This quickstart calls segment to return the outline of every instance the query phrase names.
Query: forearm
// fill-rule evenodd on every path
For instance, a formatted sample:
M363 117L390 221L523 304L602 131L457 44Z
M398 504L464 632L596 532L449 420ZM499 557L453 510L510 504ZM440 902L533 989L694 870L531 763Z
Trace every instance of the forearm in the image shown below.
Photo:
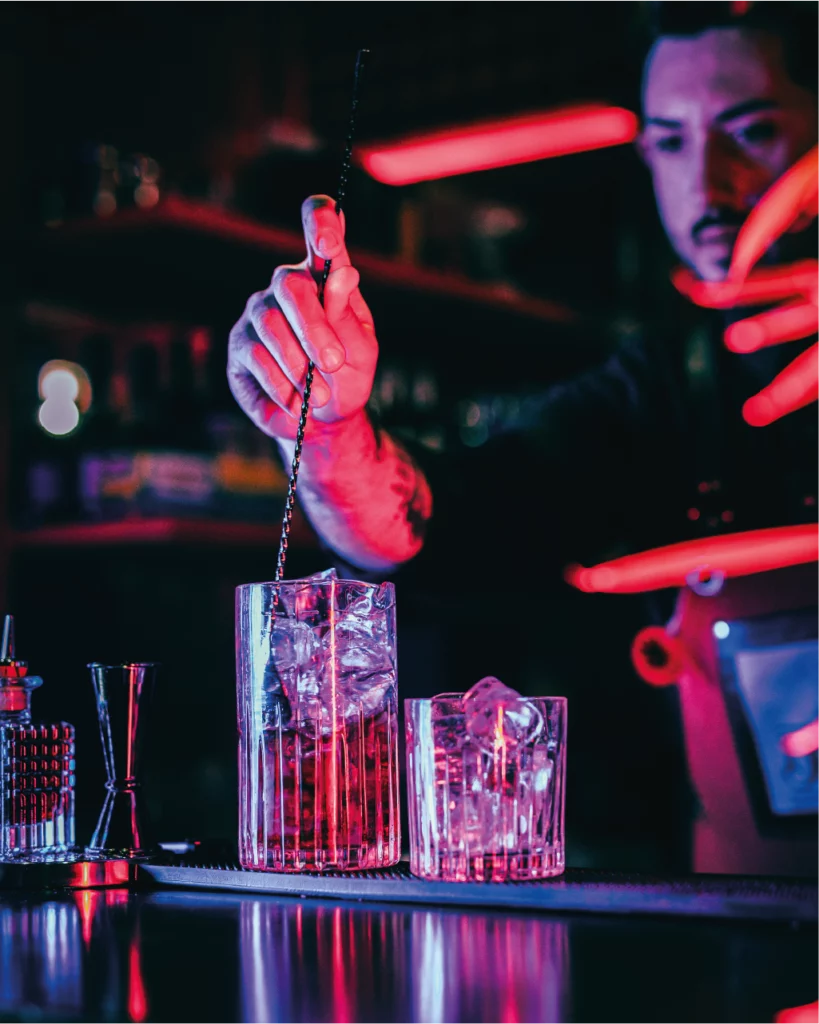
M350 420L329 427L313 422L308 427L302 454L297 494L301 505L319 536L344 560L363 569L389 571L415 556L423 545L425 528L432 511L431 491L423 473L403 447L384 430L374 427L366 415L362 413ZM278 442L287 468L292 462L294 441Z

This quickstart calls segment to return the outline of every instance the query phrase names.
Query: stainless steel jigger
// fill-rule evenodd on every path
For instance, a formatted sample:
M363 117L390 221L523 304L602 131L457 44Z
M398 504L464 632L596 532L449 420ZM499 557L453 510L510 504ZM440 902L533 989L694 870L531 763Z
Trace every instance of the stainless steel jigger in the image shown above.
M153 693L158 665L154 663L130 663L119 665L107 665L92 663L89 667L94 685L103 751L107 776L105 801L94 833L85 853L88 859L115 859L138 860L148 858L155 852L144 833L147 821L139 776L140 758L145 729L145 720Z

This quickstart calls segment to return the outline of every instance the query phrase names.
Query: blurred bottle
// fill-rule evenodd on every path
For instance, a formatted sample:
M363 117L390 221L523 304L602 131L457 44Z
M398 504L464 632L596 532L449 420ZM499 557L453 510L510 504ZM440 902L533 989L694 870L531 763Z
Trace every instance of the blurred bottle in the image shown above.
M131 367L132 429L129 445L135 455L135 471L139 478L138 507L141 514L148 516L208 514L211 510L214 489L212 467L202 413L197 401L190 338L183 335L175 338L170 342L168 383L164 392L160 392L158 354L154 346L138 346L134 351Z
M135 345L127 357L125 373L111 373L110 402L114 428L108 436L99 439L106 445L96 460L89 458L82 482L84 506L93 519L117 520L143 514L140 499L144 477L144 459L160 445L159 388L159 365L157 352L153 344L146 342Z
M62 515L61 507L64 484L60 454L56 439L48 436L37 421L37 401L25 402L25 416L17 430L13 499L16 505L15 512L21 526L25 528L33 528L59 522Z
M91 203L93 213L99 217L107 217L116 212L118 204L117 192L120 180L119 167L119 156L116 148L108 144L100 144L91 150L89 182L93 189L93 197Z
M213 455L207 429L207 376L203 373L201 364L209 346L207 331L195 330L178 333L169 343L167 384L160 398L160 450L143 457L141 464L144 475L143 505L155 514L208 515L213 513L214 493Z
M384 426L397 432L402 432L404 437L414 437L408 410L411 390L409 369L400 358L392 355L379 362L370 400L370 407Z
M93 334L81 342L79 353L79 362L87 373L91 386L91 402L84 419L81 429L82 444L85 450L103 450L111 445L112 436L118 425L118 417L113 405L113 378L114 374L113 341L107 334Z
M91 402L81 427L79 437L78 478L80 513L85 518L102 519L100 504L101 492L112 450L116 447L120 418L116 405L118 387L114 375L113 343L111 338L102 334L93 334L81 342L79 358L88 375L91 386Z
M383 426L406 440L419 443L433 450L443 450L446 445L446 419L442 406L439 376L430 365L390 356L378 367L369 406Z
M410 398L414 431L418 442L431 450L440 451L444 449L446 441L445 426L442 419L439 382L436 374L431 367L421 367L416 370L412 378Z
M151 208L159 203L161 169L156 160L146 154L137 153L128 155L120 160L117 195L118 204L120 208L136 207L143 210Z
M204 420L205 412L198 400L191 339L185 335L179 335L171 341L168 353L168 384L162 397L162 419L163 435L168 448L183 451L208 451L208 443Z
M239 409L228 388L224 367L224 349L211 344L206 349L204 336L193 344L194 353L201 352L200 361L195 360L199 401L206 410L206 427L214 455L214 475L216 490L216 506L220 517L232 520L271 523L281 518L282 498L287 489L289 467L283 467L275 442L252 425Z

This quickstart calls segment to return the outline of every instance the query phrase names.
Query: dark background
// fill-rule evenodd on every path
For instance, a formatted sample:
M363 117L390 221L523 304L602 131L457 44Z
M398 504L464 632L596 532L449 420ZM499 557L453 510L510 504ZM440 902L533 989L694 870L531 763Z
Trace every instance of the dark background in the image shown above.
M364 87L358 138L368 141L466 121L592 101L637 108L647 3L146 4L3 4L1 209L4 241L0 300L4 431L0 558L2 602L17 614L20 650L47 685L35 698L38 715L63 717L78 725L78 839L87 842L101 799L102 770L86 661L157 659L163 664L146 770L160 837L234 838L236 793L232 602L236 584L273 576L276 537L213 531L201 542L177 532L163 543L106 541L95 531L45 533L30 515L25 472L35 450L70 465L83 447L83 426L70 438L45 440L36 426L38 368L49 358L75 358L86 336L102 331L125 353L138 341L205 327L212 342L208 396L212 411L236 417L223 372L227 333L251 292L266 285L276 264L301 258L297 237L254 234L254 224L300 231L299 206L306 194L335 190L356 48L367 44L373 52ZM630 146L621 147L395 189L353 170L347 207L349 245L370 257L361 284L376 317L382 354L376 396L386 424L409 439L454 453L487 440L474 421L500 430L526 395L598 361L637 329L667 330L669 254L654 213L648 177ZM674 692L652 691L636 678L629 664L629 641L655 614L641 599L580 595L546 574L522 599L513 581L538 574L515 527L514 496L500 477L487 475L475 507L499 511L476 562L487 564L487 592L461 594L457 574L447 581L457 607L444 615L416 592L399 590L400 692L405 698L465 687L490 671L524 692L566 694L570 701L568 863L655 870L686 867L690 811ZM114 186L117 209L104 218L93 207L104 182L99 146L115 147L120 161L147 154L160 165L158 206L138 210L123 179ZM287 569L294 576L326 567L331 558L302 530ZM518 226L506 237L491 239L483 228L489 210ZM434 380L434 403L413 402L417 379ZM219 229L202 216L173 216L179 209L214 212ZM70 509L63 522L82 521L82 513Z

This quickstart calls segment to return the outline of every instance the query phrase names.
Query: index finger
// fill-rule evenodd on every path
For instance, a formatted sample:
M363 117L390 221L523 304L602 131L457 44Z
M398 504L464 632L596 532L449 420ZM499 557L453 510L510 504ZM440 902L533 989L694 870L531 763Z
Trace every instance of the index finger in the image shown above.
M321 371L331 373L339 369L345 362L346 354L343 344L330 324L319 300L316 283L304 269L288 267L278 267L272 281L273 294L303 349Z
M779 178L761 198L740 230L735 243L729 274L729 279L738 280L743 279L772 243L777 239L804 213L815 218L817 205L817 190L816 179L819 168L819 147L814 147Z
M331 197L323 195L310 196L302 205L301 214L309 267L314 274L321 274L325 260L332 260L335 267L350 265L350 258L344 241L345 225L343 214L336 213L336 203Z
M765 426L817 400L819 396L819 379L816 362L819 342L800 355L788 366L763 390L745 402L742 412L743 417L749 425L757 427Z
M817 264L815 260L806 260L790 265L764 269L755 272L741 282L728 280L719 282L702 281L687 268L677 268L672 275L672 282L679 291L697 305L708 308L729 308L746 305L755 305L808 293L816 287Z

